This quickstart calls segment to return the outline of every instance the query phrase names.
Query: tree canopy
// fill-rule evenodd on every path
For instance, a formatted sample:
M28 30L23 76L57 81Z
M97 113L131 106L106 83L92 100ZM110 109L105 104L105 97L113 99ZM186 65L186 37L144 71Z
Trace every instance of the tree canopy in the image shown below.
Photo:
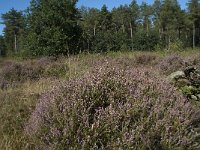
M75 54L81 51L100 52L123 50L153 50L157 47L164 49L171 49L173 44L181 45L183 48L190 47L200 47L200 4L199 0L188 0L187 9L183 10L177 0L155 0L153 4L150 5L144 2L140 5L137 4L136 0L132 0L130 4L121 5L110 10L104 4L101 9L93 8L89 8L84 6L77 8L77 0L32 0L25 14L12 9L1 16L6 26L4 30L4 34L1 38L1 45L5 45L5 50L7 54L24 52L29 55L33 56L44 55L56 55L65 54L63 55Z
M21 11L18 11L13 8L10 11L4 14L2 14L2 19L5 25L4 31L4 38L5 44L7 51L7 53L18 53L16 52L20 50L18 48L19 46L18 44L20 40L21 35L22 36L24 28L25 28L25 24L24 17Z

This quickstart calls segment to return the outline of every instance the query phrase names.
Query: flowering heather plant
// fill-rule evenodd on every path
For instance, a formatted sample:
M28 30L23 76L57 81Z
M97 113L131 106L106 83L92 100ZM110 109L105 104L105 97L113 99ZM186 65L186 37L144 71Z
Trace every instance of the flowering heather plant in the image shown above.
M3 68L1 69L0 76L0 82L1 88L5 88L6 87L10 85L8 84L13 84L14 86L15 82L22 80L21 79L21 73L23 68L22 68L21 64L14 62L8 62L8 64L5 64Z
M39 58L35 60L34 59L34 63L39 66L48 66L53 63L58 61L59 59L59 58L51 56L47 56Z
M176 71L184 69L187 65L187 62L182 58L180 56L175 54L176 55L171 55L163 58L158 65L158 67L161 71L163 73L167 75L168 75Z
M19 63L17 62L9 62L9 63L4 65L0 72L0 82L1 88L4 88L8 86L12 86L17 83L23 82L27 80L37 80L41 78L48 77L57 77L64 76L68 69L68 66L63 62L56 61L55 59L51 58L41 58L41 59L33 61L27 61Z
M13 64L13 61L7 60L5 60L1 62L0 65L1 67L8 66Z
M200 54L195 55L191 56L188 58L188 60L189 64L193 66L196 66L200 71Z
M139 54L135 56L135 63L138 65L151 65L156 63L156 60L159 58L155 55L151 54Z
M25 128L25 134L30 138L31 143L35 143L36 149L170 149L183 148L196 149L200 148L199 140L199 133L193 129L191 117L195 110L181 94L177 93L175 88L153 74L151 70L143 68L137 68L133 69L125 68L120 65L111 65L108 63L95 69L84 76L67 82L62 82L51 91L43 95L39 100L34 111L31 116Z
M95 66L100 66L104 65L113 66L120 65L122 67L131 67L136 66L135 61L133 58L123 57L116 58L112 57L102 57L100 58L99 58L91 62L89 66L93 68L97 67Z

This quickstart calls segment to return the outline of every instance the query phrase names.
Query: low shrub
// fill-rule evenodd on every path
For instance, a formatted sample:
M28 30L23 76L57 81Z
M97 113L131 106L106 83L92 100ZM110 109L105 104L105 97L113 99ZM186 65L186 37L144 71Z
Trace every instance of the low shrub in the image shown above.
M62 82L51 91L41 96L26 126L25 131L31 142L35 144L36 149L168 149L185 148L194 149L199 148L198 138L198 134L194 134L190 118L195 111L193 108L181 94L177 93L175 88L161 79L156 77L151 70L143 68L128 69L120 66L107 64L103 66L98 67L83 77L66 82Z
M45 73L45 76L50 77L62 77L67 73L65 72L69 69L68 68L65 64L56 63L54 63L46 67L45 71L44 75Z
M169 52L179 52L183 51L184 47L184 45L182 41L180 40L175 40L175 41L170 43L169 46L170 50L169 48Z
M3 67L1 71L0 72L0 84L1 88L5 88L9 86L13 86L17 84L18 83L24 82L28 80L37 80L41 78L54 77L61 77L65 75L65 74L68 70L68 66L63 62L56 61L56 59L52 58L48 57L50 58L45 57L47 58L43 58L36 60L32 61L18 62L9 62L3 65Z
M28 67L16 62L9 62L8 64L4 65L4 66L1 71L0 74L0 80L1 88L4 88L12 84L13 85L17 84L16 83L16 82L20 82L26 79L32 75L31 77L34 78L38 77L37 76L36 72L33 72L33 68L28 68Z
M121 57L117 58L111 57L100 57L102 58L97 58L99 59L92 61L94 62L90 62L89 66L93 68L95 68L97 66L108 65L112 66L119 65L124 67L128 67L128 66L130 67L135 65L134 59L126 57Z
M155 55L149 54L138 54L140 55L136 55L135 58L135 63L138 65L151 65L156 63L156 60L159 58Z
M200 70L200 54L195 54L197 55L193 55L187 58L190 65L195 66L199 69L197 70Z
M158 67L162 73L168 75L176 71L182 70L183 69L187 66L187 62L182 58L178 55L175 54L171 55L165 57L159 62Z

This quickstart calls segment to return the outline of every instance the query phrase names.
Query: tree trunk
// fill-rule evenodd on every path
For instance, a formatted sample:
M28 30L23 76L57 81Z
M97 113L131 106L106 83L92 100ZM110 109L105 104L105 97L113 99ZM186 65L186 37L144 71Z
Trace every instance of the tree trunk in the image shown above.
M95 37L96 33L96 26L95 24L93 30L94 33L93 33Z
M133 30L131 22L130 24L131 36L131 40L133 37Z
M133 51L133 32L132 23L130 23L131 36L131 40L132 44L131 45Z
M122 28L124 34L125 32L125 25L123 23Z
M186 41L188 41L188 30L185 35Z
M17 37L15 33L14 35L14 46L15 54L17 51Z
M178 37L180 41L181 38L181 29L179 27L178 32Z
M89 40L87 40L88 52L90 49L90 45Z
M162 28L160 24L160 22L158 22L159 33L159 37L161 41L162 35Z
M149 32L149 26L147 21L147 32Z
M195 47L195 31L196 33L195 28L195 23L193 23L193 50Z
M168 40L168 50L170 50L171 39L169 31L169 28L167 27Z
M161 41L162 35L162 29L159 28L159 38Z

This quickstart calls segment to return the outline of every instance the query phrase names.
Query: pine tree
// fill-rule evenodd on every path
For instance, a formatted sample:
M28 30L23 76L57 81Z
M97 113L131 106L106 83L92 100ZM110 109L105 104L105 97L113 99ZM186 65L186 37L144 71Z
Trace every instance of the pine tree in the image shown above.
M130 7L127 5L122 5L117 8L115 8L112 10L112 14L113 22L115 24L115 28L118 30L120 29L124 33L128 31L129 31L131 21L132 17L132 13Z
M168 49L170 49L170 45L172 41L175 41L178 37L178 20L179 20L178 16L181 11L180 5L178 4L177 0L164 0L162 6L161 5L160 18L160 22L161 24L163 37L166 39L166 44L168 45Z
M131 10L131 22L130 27L132 32L136 32L137 28L137 24L139 17L139 7L136 1L137 0L132 0L131 4L129 6Z
M162 31L161 22L160 14L162 5L161 0L155 0L153 6L152 5L153 13L153 24L155 29L159 34L160 40L162 37L161 38L162 33L161 35Z
M108 10L106 5L103 5L100 12L100 25L101 31L105 32L110 29L112 28L112 16L110 12Z
M199 31L200 29L200 4L199 0L189 0L188 5L189 20L191 25L192 25L192 42L193 48L195 48L197 41L198 43L197 39L199 39L200 41L200 35L195 34L197 33L197 29L196 31L197 27ZM200 31L199 32L200 34Z
M143 22L143 26L144 30L148 33L151 25L151 17L153 14L153 10L151 6L144 2L142 2L141 9L141 14Z
M91 48L93 41L98 33L100 29L100 10L99 10L95 8L91 8L81 7L80 11L81 15L81 19L80 23L83 30L83 35L82 33L83 39L83 47L88 50L91 50Z
M5 25L4 32L5 41L6 49L7 49L9 54L15 53L19 51L18 46L19 48L19 40L22 35L25 28L25 24L24 17L22 13L23 12L19 12L13 8L10 11L2 15L2 18Z

